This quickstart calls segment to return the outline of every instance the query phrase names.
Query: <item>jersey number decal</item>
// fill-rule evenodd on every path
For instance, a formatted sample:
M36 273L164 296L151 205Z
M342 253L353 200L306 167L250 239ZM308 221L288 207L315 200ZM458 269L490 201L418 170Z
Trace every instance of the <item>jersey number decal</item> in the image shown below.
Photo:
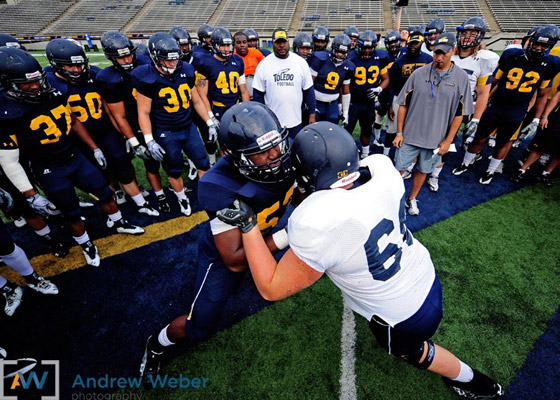
M72 113L76 116L78 120L82 122L86 122L89 117L96 119L101 118L103 109L102 108L102 103L101 96L96 92L90 92L85 95L85 100L87 108L77 104L82 100L80 94L74 94L70 96L68 100Z
M58 126L55 121L59 121L63 115L65 116L65 120L60 122L66 123L66 128L65 132L66 136L69 132L71 127L71 116L65 105L60 105L50 111L54 119L54 120L48 115L41 115L33 119L30 124L31 130L35 131L42 129L46 136L47 137L39 142L42 144L56 143L62 135L61 127L64 131L64 125Z
M287 192L284 199L282 203L278 201L268 208L261 211L257 216L257 220L259 228L263 234L267 233L277 224L284 213L291 200L294 189L293 185Z
M230 94L230 92L234 94L238 92L238 87L239 73L236 71L229 71L229 82L226 78L226 71L221 71L218 76L215 84L218 89L220 89L222 94Z
M340 75L336 72L329 72L326 78L327 83L325 83L325 88L331 90L335 90L338 84L340 77Z
M189 101L191 98L191 89L187 83L184 83L179 86L177 90L169 87L162 88L159 92L159 97L167 99L168 105L162 107L169 113L174 113L180 110L180 108L188 109L190 105ZM178 101L180 97L181 103Z
M370 272L374 280L386 281L395 275L401 269L400 262L402 254L402 248L397 244L389 241L389 237L397 228L392 220L387 219L383 219L373 228L368 239L364 245L366 255ZM399 213L399 236L404 237L408 245L412 244L412 237L408 232L404 224L405 216L404 197L401 201ZM395 257L390 264L386 265L391 257Z
M512 68L509 72L507 76L508 82L506 82L506 89L513 90L517 89L519 87L518 91L524 93L529 93L533 90L532 86L539 81L540 75L534 71L530 71L524 76L531 79L526 81L519 85L521 81L524 75L524 71L520 68Z
M368 68L366 73L366 68L362 66L357 67L355 71L355 83L358 85L363 85L367 82L369 84L376 84L379 74L379 67L374 65L373 65ZM370 78L367 78L368 73L372 74Z

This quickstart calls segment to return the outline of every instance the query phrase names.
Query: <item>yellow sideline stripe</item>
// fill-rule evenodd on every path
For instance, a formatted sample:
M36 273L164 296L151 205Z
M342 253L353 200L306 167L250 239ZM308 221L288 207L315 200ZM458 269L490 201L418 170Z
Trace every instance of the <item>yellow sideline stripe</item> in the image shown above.
M103 259L120 254L157 242L182 234L190 230L196 226L208 220L206 212L202 211L194 214L188 217L184 216L176 218L144 227L146 232L143 235L137 236L122 234L115 234L95 240L95 243L98 248L101 258L101 267L103 267ZM31 264L38 274L46 278L55 276L65 272L77 269L86 266L85 261L80 246L75 246L69 249L69 253L65 258L61 259L56 257L51 254L45 254L34 257L30 260ZM0 274L10 281L23 285L24 281L17 273L7 266L2 266L0 269Z

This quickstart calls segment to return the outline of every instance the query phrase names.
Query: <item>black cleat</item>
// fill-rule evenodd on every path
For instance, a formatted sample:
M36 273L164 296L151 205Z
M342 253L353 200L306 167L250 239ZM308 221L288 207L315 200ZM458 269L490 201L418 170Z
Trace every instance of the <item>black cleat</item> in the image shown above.
M504 392L500 384L473 368L474 376L470 382L458 382L444 377L442 378L445 384L454 392L461 397L469 399L500 399L504 397Z
M142 383L142 385L148 388L153 388L153 386L161 367L161 359L163 355L163 351L156 351L153 349L152 340L157 340L154 336L150 336L147 341L144 354L141 362L140 369L140 376Z
M494 174L487 171L480 177L479 182L480 184L487 185L491 183Z
M171 212L171 209L166 196L164 194L156 196L159 203L159 210L162 212L167 213Z
M464 164L461 164L460 166L453 169L452 171L453 175L455 175L457 176L462 174L468 170L468 166Z
M62 258L68 255L68 250L65 245L61 242L55 239L51 236L48 233L47 235L43 236L51 252L55 257Z
M552 187L553 185L552 179L551 178L551 174L541 174L537 179L547 187Z
M524 179L525 173L526 172L521 169L520 168L517 172L510 177L511 181L518 183L519 183Z

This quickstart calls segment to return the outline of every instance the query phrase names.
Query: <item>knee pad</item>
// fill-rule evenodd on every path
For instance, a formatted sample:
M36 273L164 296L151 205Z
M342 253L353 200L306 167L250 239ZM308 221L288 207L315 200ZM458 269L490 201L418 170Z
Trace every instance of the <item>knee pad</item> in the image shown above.
M419 369L424 370L428 368L432 364L435 354L435 346L433 342L429 339L423 343L413 353L406 355L402 355L401 358L410 364ZM426 356L422 362L419 362L423 355L426 344L427 342L428 348Z
M176 179L180 178L182 173L182 166L171 166L167 165L166 171L169 177Z
M160 162L159 162L152 159L148 160L144 160L144 164L146 171L150 173L155 175L159 175Z

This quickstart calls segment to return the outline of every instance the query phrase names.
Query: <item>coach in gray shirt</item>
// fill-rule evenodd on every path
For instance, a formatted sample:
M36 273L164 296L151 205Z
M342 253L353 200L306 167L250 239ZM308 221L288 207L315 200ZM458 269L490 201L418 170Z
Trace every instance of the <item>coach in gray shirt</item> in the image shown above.
M406 202L406 206L410 215L418 215L419 211L416 198L428 174L441 162L441 156L447 153L461 124L463 115L473 114L473 102L467 74L450 60L456 49L455 35L446 32L437 39L433 52L433 62L414 71L399 94L397 100L399 107L396 138L393 143L397 150L395 158L396 167L402 174L417 158L416 171L413 180L411 192Z

